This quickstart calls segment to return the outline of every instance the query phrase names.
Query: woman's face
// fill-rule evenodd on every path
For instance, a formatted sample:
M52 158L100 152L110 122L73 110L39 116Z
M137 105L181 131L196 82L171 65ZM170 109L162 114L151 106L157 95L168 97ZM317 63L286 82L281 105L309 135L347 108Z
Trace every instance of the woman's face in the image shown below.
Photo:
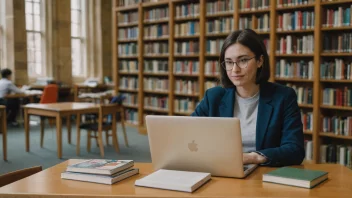
M245 46L239 43L235 43L230 46L226 49L224 58L224 62L222 63L223 67L226 67L227 76L236 87L241 86L246 86L254 84L255 85L257 69L261 67L263 62L263 56L260 57L260 60L256 60L255 54L251 50Z

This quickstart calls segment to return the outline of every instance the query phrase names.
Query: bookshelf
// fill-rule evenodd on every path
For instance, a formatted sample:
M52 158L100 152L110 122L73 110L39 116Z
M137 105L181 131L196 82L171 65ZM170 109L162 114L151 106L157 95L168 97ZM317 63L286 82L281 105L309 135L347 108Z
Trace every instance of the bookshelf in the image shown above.
M352 60L350 55L352 51L352 46L349 44L352 37L352 20L351 15L352 5L352 1L340 0L342 1L321 1L318 8L319 13L323 13L319 19L319 34L320 40L319 53L316 55L319 62L319 68L316 69L319 73L319 84L316 85L319 87L320 100L318 112L320 127L318 131L315 131L317 142L313 143L318 145L314 147L314 153L321 159L316 159L317 162L325 163L330 161L321 157L332 150L338 153L345 153L349 156L351 152L352 138L351 127L352 119L350 118L352 109L352 103L348 100L352 87L352 78L349 67L351 67ZM344 160L338 154L333 161L338 163ZM351 168L351 164L346 165ZM347 14L348 11L349 18Z
M321 145L332 142L352 144L350 136L336 135L322 130L322 117L350 117L352 109L347 101L342 101L343 105L330 105L324 104L324 94L333 93L337 90L344 91L352 89L352 74L347 78L341 74L342 69L336 71L335 67L346 67L352 63L351 57L352 47L346 44L352 32L352 19L336 20L333 16L347 16L348 9L352 10L352 0L327 1L321 0L304 0L300 4L293 0L291 4L285 4L286 0L276 0L258 1L254 9L250 8L240 0L196 0L192 1L180 0L165 0L151 3L139 2L134 5L119 8L115 2L113 9L113 27L114 65L114 80L117 92L130 91L125 89L119 89L120 78L134 76L138 78L138 88L135 92L138 96L138 109L130 107L136 111L138 119L137 125L142 133L146 133L144 116L148 114L179 115L190 115L196 105L202 98L206 89L218 85L218 60L221 46L228 33L234 30L246 28L252 28L262 37L268 49L271 68L271 76L270 81L292 86L298 93L299 106L303 117L310 120L305 122L304 137L312 143L311 163L321 163L320 154ZM153 77L168 80L168 89L161 94L148 91L143 89L143 79ZM168 24L168 36L144 39L145 27L160 24ZM168 104L167 109L144 107L144 96L156 97L161 95L167 97ZM164 8L168 7L168 19L162 19L155 21L144 22L144 14L147 10ZM168 54L156 53L148 56L144 51L144 46L148 43L159 43L168 42ZM118 31L123 28L130 28L138 26L138 37L119 43L118 38ZM128 56L118 54L118 45L125 45L133 42L137 43L138 53ZM137 22L118 24L117 15L130 12L135 12L139 13ZM156 73L151 70L145 71L146 61L163 61L169 66ZM128 71L119 71L119 65L121 61L131 61L138 60L138 70ZM174 91L183 84L187 84L187 89L179 93ZM180 106L185 107L189 106L189 109L180 109ZM186 12L193 9L198 11ZM288 47L295 45L295 49ZM193 50L187 50L192 46Z

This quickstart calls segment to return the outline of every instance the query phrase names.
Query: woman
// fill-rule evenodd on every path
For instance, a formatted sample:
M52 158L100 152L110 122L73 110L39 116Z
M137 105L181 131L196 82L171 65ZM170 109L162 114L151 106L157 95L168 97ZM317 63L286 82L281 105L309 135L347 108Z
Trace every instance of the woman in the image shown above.
M282 85L268 82L270 71L269 58L264 44L259 36L253 30L247 29L240 31L236 31L230 34L225 40L220 53L220 70L222 87L215 87L206 91L203 99L192 114L192 116L225 117L235 117L240 118L243 147L243 164L258 164L272 166L284 166L301 164L305 156L303 132L300 111L297 102L297 95L293 89Z

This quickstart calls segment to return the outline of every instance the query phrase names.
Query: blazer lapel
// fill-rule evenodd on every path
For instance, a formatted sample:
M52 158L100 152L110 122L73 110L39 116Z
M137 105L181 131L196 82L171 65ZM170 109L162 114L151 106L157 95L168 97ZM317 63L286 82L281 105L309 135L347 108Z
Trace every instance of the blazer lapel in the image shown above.
M233 117L234 110L235 94L235 88L228 88L227 87L226 92L221 101L221 103L219 107L219 116L222 117Z
M256 130L256 149L258 150L262 148L263 143L269 122L270 121L273 109L272 105L270 105L271 99L272 94L271 93L272 90L268 89L265 89L265 85L263 83L260 88L260 96L259 100L257 117Z

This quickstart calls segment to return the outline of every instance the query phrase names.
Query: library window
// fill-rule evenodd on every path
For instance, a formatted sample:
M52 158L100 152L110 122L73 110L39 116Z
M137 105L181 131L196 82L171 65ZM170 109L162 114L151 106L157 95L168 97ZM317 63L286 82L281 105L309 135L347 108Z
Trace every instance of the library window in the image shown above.
M83 16L84 12L84 1L78 0L71 0L71 45L72 67L72 75L75 76L85 76L86 74L86 67L84 59L85 46L84 27L84 21L85 21Z
M28 70L28 74L30 77L45 76L45 66L42 59L43 53L44 35L41 18L42 12L42 0L26 0L25 3L26 24L27 44L27 52Z

